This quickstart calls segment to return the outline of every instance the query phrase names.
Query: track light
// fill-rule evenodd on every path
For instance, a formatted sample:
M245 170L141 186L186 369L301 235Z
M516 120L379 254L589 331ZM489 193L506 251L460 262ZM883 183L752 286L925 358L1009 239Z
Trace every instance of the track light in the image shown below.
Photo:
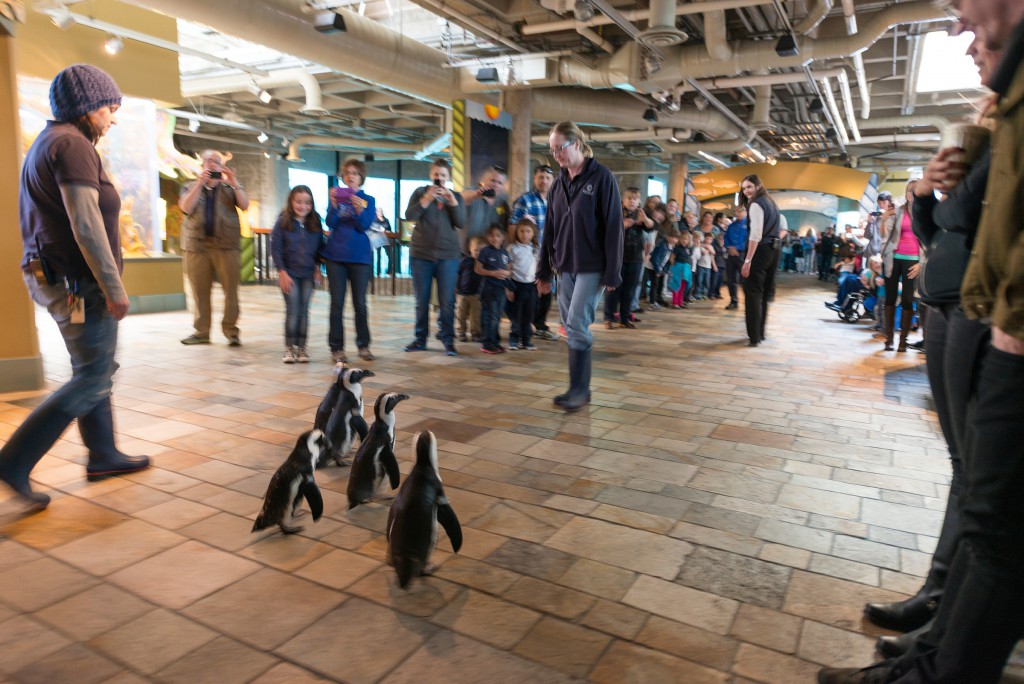
M658 116L657 112L653 106L649 106L645 111L642 117L644 121L651 122L658 122Z
M195 119L191 119L188 124L188 128L190 132L195 133L199 130L200 126L199 120Z
M267 90L262 88L254 82L246 89L264 104L269 104L272 99L272 95Z
M258 142L262 143L266 143L269 139L269 136L263 131L261 131L257 137Z
M65 6L62 5L57 8L50 11L49 14L52 23L61 30L66 30L76 23L70 12Z
M808 109L808 113L821 113L824 109L824 105L822 99L819 97L815 97L811 102Z
M680 103L677 98L669 97L665 103L665 107L668 112L673 113L680 111Z
M799 56L799 49L792 34L787 33L779 38L776 44L775 50L778 56L783 57Z
M593 18L595 11L593 6L589 0L576 0L574 8L574 15L576 20L582 22L588 22Z
M103 48L106 53L111 56L116 55L124 48L124 43L121 37L110 33L103 44Z

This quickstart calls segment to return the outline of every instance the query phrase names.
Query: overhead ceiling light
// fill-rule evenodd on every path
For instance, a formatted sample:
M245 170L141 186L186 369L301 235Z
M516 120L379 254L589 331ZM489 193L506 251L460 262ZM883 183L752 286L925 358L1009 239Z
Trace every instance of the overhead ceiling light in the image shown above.
M678 137L676 136L676 132L673 130L671 134L668 138L669 142L675 143L679 143L680 141Z
M707 153L703 151L698 151L697 154L706 160L713 164L722 168L727 168L730 166L727 162L717 157Z
M109 56L118 55L124 47L124 43L121 37L110 33L103 44L103 49Z
M649 106L645 111L642 117L644 121L651 122L658 122L658 116L657 112L653 106Z
M358 8L358 14L361 16L365 16L366 5L365 0L360 0L360 2Z
M588 22L593 18L595 11L593 6L589 0L576 0L574 8L574 15L576 20L582 22Z
M257 137L258 142L262 143L266 143L269 139L269 136L263 131L261 131Z
M385 3L387 11L389 15L389 16L393 16L394 12L394 10L390 1L391 0L385 0Z
M191 119L188 124L188 128L190 132L195 133L200 129L200 123L198 119Z
M481 83L495 83L499 81L499 76L497 68L491 67L479 68L476 75L476 80Z
M244 119L238 114L235 108L235 104L231 104L229 110L221 118L227 121L234 123L245 123Z
M66 30L76 23L70 12L64 5L50 11L49 14L52 23L61 30Z
M271 158L271 156L269 152L264 152L264 158L269 159Z
M824 109L824 103L820 97L815 97L811 102L808 109L808 112L813 113L821 113Z
M266 89L262 88L254 81L247 88L247 90L259 99L263 104L268 104L272 101L272 96Z
M792 34L787 33L779 38L774 49L779 57L791 57L799 55L799 49Z
M665 103L665 107L668 112L674 113L680 111L680 103L677 98L669 97Z
M775 166L778 162L777 158L773 156L771 156L767 158L767 163L771 166Z

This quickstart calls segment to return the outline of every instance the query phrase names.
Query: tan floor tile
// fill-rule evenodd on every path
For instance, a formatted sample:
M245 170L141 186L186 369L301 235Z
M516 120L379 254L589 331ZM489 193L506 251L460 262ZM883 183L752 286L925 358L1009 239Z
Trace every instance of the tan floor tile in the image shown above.
M120 488L92 498L95 503L126 514L133 514L144 509L172 500L173 496L169 493L140 484L132 484L131 486Z
M91 587L97 582L94 578L52 558L45 557L8 570L0 575L0 599L12 606L26 612L38 610Z
M139 520L129 521L55 548L50 551L52 555L63 561L95 575L102 576L123 568L185 541L186 538L174 533Z
M183 528L179 528L178 533L216 547L229 551L236 552L257 541L257 537L251 531L253 520L222 512Z
M731 632L734 637L743 641L764 646L785 653L795 653L800 635L801 619L797 617L769 609L751 605L741 604Z
M381 563L352 552L340 549L334 549L306 565L293 574L334 589L343 589L347 587L381 566Z
M19 616L0 624L0 672L12 674L31 664L35 663L64 648L70 644L67 639L32 618L25 616Z
M460 595L432 619L434 623L500 648L509 649L519 642L523 637L540 618L538 613L472 590Z
M812 553L804 549L799 549L779 544L765 544L762 549L758 557L767 561L800 569L806 569L809 565Z
M345 599L344 595L308 581L271 569L264 569L227 586L190 606L184 612L193 619L263 650L272 649L306 628Z
M579 556L668 579L675 578L685 558L694 549L690 544L644 531L632 529L601 521L576 518L549 539L545 545ZM622 548L633 550L627 554L622 554Z
M110 576L110 581L155 603L174 609L179 609L258 570L260 566L254 562L236 557L201 543L189 541L115 573Z
M635 582L636 576L634 572L581 557L556 581L563 585L607 599L615 601L621 599Z
M798 615L843 629L858 630L863 622L863 605L868 602L889 602L903 600L907 596L881 589L801 571L793 571L783 608L785 612Z
M87 641L152 611L154 606L129 593L108 584L101 584L63 600L36 613L36 617L80 641Z
M586 626L629 640L634 640L636 636L650 617L649 613L618 603L599 599L591 609L583 618L580 623Z
M108 681L123 669L120 665L80 644L73 644L20 669L15 675L20 684L52 684L56 682L74 682L78 684L90 684Z
M391 568L381 566L346 589L346 593L361 597L392 609L420 618L429 618L443 609L460 594L465 591L464 587L441 579L436 576L425 577L412 582L405 590L398 586L397 577Z
M0 538L0 573L16 567L39 559L43 557L41 553L29 547L7 539Z
M788 449L794 443L794 437L761 430L725 425L721 425L710 434L713 438L729 441L781 449Z
M531 577L524 577L503 594L504 599L540 612L546 612L565 620L574 621L588 611L596 600L593 596L572 590Z
M489 564L480 562L467 557L455 556L442 565L435 575L452 582L495 594L500 594L507 590L521 575Z
M602 633L552 618L544 618L534 627L518 645L514 652L537 662L577 677L585 677L603 652L612 638Z
M512 501L505 501L497 504L487 512L473 521L473 527L497 534L533 542L542 543L554 534L573 517L570 514Z
M727 634L739 605L736 601L647 576L642 574L623 599L623 603L665 617L722 635Z
M501 651L458 634L445 631L435 635L384 679L388 684L421 684L425 682L528 682L532 684L566 684L577 679L515 655Z
M615 642L591 673L588 680L601 684L621 684L625 682L644 682L644 684L677 684L682 681L691 684L723 684L728 681L728 675L670 655L623 642Z
M333 547L321 542L296 535L275 534L262 538L240 551L238 555L245 557L286 572L293 572L332 551ZM312 523L311 519L306 515L307 520Z
M378 681L382 676L404 661L426 640L436 632L436 628L417 618L406 616L357 598L350 600L321 618L302 633L278 649L277 653L294 662L309 668L323 675L355 684L367 684ZM359 648L351 647L358 642Z
M255 650L224 636L215 639L182 657L156 674L159 681L171 684L244 684L268 670L278 661L265 653Z
M64 497L53 501L44 512L23 518L0 526L0 534L27 546L41 550L47 550L123 522L126 518L118 513L75 497Z
M735 640L654 615L648 620L635 640L640 644L719 670L727 671L732 664L738 645Z
M186 654L217 637L216 633L178 615L162 609L158 609L90 641L90 645L112 658L119 661L144 674L152 674L178 660Z
M873 662L875 658L875 638L807 620L804 622L797 655L803 659L831 667L862 667Z
M137 518L166 529L175 530L194 523L216 514L219 510L193 501L176 498L137 512L133 516Z
M328 534L321 538L322 541L336 547L349 550L355 550L363 546L370 541L380 536L380 534L354 525L343 524L340 528Z
M288 663L281 663L255 679L252 680L252 684L308 684L324 682L328 681L308 671Z
M768 684L793 684L797 682L814 682L820 666L800 659L748 644L741 644L732 671L737 674Z
M627 475L631 477L642 477L662 481L668 484L685 485L691 480L697 470L695 466L687 464L604 450L599 450L578 465L596 470Z

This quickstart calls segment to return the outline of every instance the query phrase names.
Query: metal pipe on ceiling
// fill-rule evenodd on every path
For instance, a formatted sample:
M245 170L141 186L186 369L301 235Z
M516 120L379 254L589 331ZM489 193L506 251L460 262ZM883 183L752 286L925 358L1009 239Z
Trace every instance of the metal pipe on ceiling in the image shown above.
M674 11L676 16L705 13L706 11L733 9L765 4L771 4L771 0L704 0L703 2L685 3L676 4ZM534 24L527 24L521 27L523 35L528 36L554 32L575 30L575 19L570 19ZM649 20L651 13L647 9L622 11L619 13L627 20L633 22ZM593 18L585 23L590 26L610 25L616 23L604 14L595 14Z
M826 103L832 116L833 124L843 146L850 144L846 128L841 119L831 87L830 79L824 77L821 81L822 88L826 99Z

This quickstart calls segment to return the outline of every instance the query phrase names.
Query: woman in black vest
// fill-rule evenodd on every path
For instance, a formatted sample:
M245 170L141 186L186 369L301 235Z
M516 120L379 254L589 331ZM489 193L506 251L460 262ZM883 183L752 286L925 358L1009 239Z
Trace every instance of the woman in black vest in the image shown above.
M776 204L769 196L760 178L753 174L745 177L741 184L741 204L747 209L749 230L747 251L741 271L744 281L746 327L750 346L757 347L765 338L769 299L768 294L773 291L781 254L781 233L780 212Z

